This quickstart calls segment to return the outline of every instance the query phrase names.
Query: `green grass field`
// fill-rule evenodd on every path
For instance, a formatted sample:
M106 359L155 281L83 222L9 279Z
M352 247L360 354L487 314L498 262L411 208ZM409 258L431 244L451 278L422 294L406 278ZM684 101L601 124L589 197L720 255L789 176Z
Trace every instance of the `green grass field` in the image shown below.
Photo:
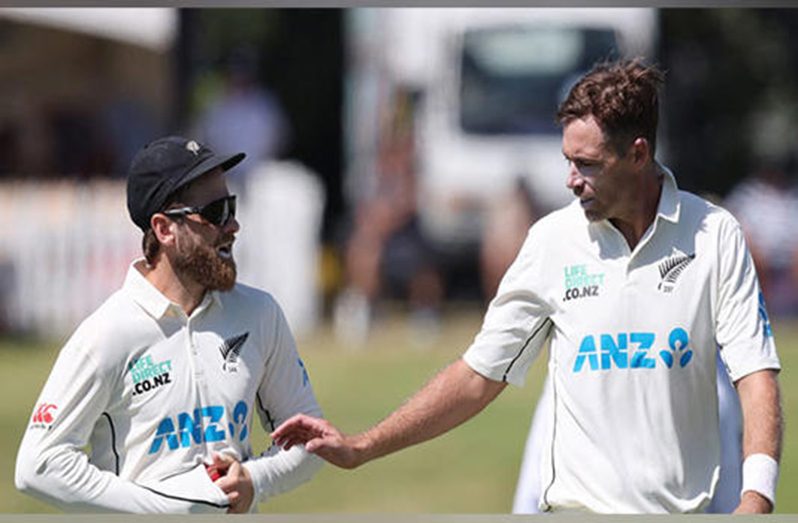
M509 513L522 450L544 370L542 358L529 374L525 388L510 387L480 415L445 436L369 464L354 471L342 471L327 465L310 483L261 505L261 512L284 513ZM439 337L423 348L413 343L411 333L400 319L384 320L363 349L345 349L326 328L298 344L325 415L346 432L360 431L387 414L439 370L461 354L479 328L480 312L466 310L449 314ZM37 395L56 356L60 344L0 339L0 376L6 400L0 406L0 512L54 512L51 508L17 492L13 484L13 469L17 448ZM798 513L798 500L788 493L798 491L798 444L789 431L791 421L798 418L798 380L791 371L798 365L798 322L777 322L774 327L783 367L781 380L787 428L778 494L778 513ZM256 449L258 441L267 441L261 431L253 435Z

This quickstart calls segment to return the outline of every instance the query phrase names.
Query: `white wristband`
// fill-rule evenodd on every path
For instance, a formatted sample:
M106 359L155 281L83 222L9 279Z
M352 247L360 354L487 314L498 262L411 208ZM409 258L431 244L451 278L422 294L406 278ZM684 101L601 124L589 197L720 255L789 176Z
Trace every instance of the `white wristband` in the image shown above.
M775 508L775 494L779 471L779 466L777 461L772 457L763 453L752 454L745 458L742 469L742 484L741 495L746 491L754 491L760 494L769 500Z

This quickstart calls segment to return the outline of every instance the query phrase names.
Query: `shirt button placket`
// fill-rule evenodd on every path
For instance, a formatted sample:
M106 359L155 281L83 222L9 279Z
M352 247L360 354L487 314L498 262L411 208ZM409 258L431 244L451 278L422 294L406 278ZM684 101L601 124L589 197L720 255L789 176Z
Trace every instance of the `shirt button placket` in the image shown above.
M192 326L190 317L187 322L187 335L194 374L198 382L203 381L203 371L200 362L198 346Z

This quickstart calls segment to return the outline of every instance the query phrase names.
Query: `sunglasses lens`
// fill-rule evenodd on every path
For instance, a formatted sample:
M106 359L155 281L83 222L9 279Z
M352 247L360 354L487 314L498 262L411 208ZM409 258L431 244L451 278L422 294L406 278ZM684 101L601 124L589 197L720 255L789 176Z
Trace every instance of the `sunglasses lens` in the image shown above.
M235 214L235 196L229 196L212 202L208 204L201 209L200 214L208 221L218 226L224 226Z

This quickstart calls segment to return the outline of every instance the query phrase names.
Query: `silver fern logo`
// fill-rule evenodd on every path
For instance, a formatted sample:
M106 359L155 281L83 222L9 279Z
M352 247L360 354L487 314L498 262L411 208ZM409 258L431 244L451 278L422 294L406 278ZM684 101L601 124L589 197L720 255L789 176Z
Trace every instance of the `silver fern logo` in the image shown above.
M666 293L672 292L677 280L686 267L696 258L694 253L689 255L680 255L669 258L659 264L659 270L661 278L658 289Z
M245 342L249 335L248 331L246 333L227 339L224 342L219 348L220 351L224 360L222 368L228 372L237 372L238 368L238 358Z
M191 140L186 143L185 148L189 151L196 156L199 154L200 150L200 146L196 141L192 140Z

